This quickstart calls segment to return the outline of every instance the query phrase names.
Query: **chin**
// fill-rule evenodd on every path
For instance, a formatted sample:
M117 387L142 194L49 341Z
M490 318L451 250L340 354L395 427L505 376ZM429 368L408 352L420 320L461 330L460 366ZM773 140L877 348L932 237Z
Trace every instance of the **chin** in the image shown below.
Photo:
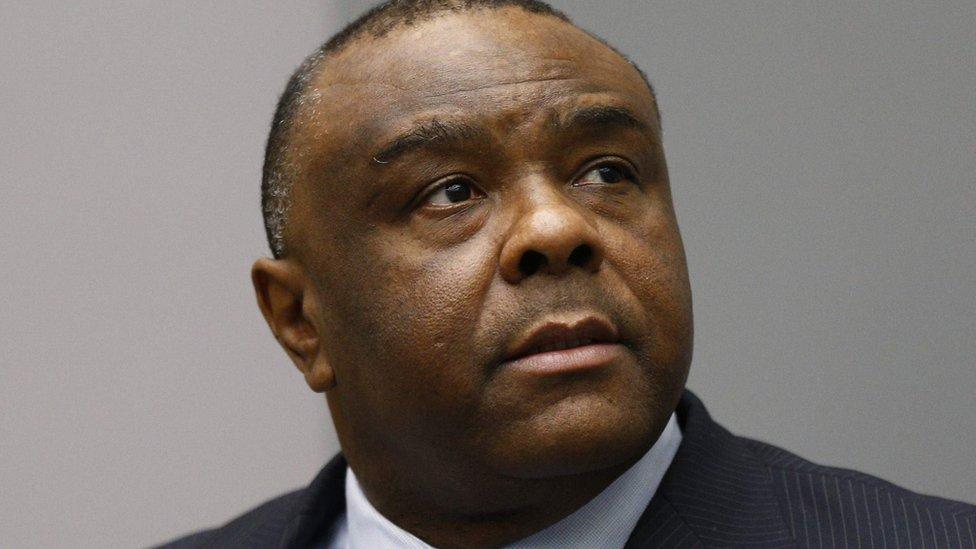
M670 416L670 411L663 414L655 413L656 406L647 401L611 399L604 395L591 393L568 397L548 406L539 413L508 428L503 436L498 437L490 453L497 471L509 477L539 479L582 474L631 464L641 457L656 441Z

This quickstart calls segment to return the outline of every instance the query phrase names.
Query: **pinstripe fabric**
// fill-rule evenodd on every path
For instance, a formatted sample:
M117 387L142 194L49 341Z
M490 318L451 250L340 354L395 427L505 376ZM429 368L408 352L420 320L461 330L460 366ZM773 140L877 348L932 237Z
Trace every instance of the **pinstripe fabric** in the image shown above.
M976 506L917 494L870 476L849 470L819 466L765 443L734 436L716 424L696 397L687 391L677 409L685 439L670 469L633 534L627 547L766 547L907 549L976 548Z
M685 437L672 465L661 484L645 515L648 525L638 525L627 547L670 547L673 539L687 537L673 546L691 543L692 537L699 547L794 547L794 539L773 492L767 469L741 441L714 423L696 397L687 391L677 409ZM683 536L686 530L692 535Z
M756 441L745 441L767 466L791 529L800 547L930 548L976 548L976 508L966 504L914 493L879 479L853 471L815 465L785 451Z
M879 479L853 471L816 465L769 444L734 436L713 421L698 398L686 391L677 410L683 437L678 453L627 543L627 548L760 547L918 549L956 548L976 549L976 506L917 494ZM344 507L345 461L340 454L329 463L308 488L277 498L220 528L180 539L165 547L307 548L324 539Z

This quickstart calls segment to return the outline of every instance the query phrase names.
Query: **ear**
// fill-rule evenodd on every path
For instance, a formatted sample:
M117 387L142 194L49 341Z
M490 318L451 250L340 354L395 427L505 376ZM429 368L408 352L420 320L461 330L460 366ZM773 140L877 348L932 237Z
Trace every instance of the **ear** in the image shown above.
M320 331L316 322L320 319L317 297L301 266L297 262L287 259L261 258L253 264L251 275L259 307L273 334L305 378L311 390L322 393L335 386L335 374L325 357Z

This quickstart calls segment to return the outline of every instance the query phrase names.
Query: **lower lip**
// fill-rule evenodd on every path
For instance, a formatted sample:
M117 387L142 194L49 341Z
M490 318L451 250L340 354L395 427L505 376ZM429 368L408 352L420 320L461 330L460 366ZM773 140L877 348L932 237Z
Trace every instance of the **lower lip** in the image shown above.
M620 359L625 347L619 344L592 344L583 346L561 350L538 353L525 356L502 363L505 368L542 375L581 372L598 368L608 365Z

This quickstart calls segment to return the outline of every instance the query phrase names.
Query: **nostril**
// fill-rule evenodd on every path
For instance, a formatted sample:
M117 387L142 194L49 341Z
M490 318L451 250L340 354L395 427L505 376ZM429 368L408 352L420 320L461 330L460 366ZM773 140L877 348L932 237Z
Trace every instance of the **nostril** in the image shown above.
M523 276L530 276L536 273L540 269L546 266L547 262L547 258L543 254L532 250L530 250L525 252L519 262L519 270Z
M583 267L589 264L593 256L593 249L588 245L584 244L576 247L570 255L568 260L571 265Z

